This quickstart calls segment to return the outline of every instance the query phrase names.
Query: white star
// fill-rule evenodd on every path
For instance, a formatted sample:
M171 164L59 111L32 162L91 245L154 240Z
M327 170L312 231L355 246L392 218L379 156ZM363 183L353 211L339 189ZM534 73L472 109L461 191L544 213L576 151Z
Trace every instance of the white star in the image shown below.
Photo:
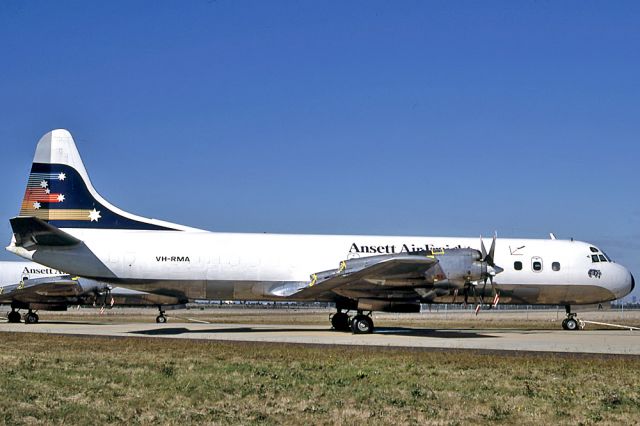
M49 193L51 192L49 188L47 188L46 190L45 188L45 193L47 194L51 194Z
M89 218L91 222L96 221L96 222L101 218L100 211L96 211L95 208L90 212L89 213Z
M41 205L40 203L36 201L36 202L33 203L34 210L35 209L40 209Z
M63 181L67 178L66 177L65 173L61 172L58 176L58 180Z
M48 182L46 180L42 180L40 183L40 186L43 188L47 188L48 186Z
M65 196L63 194L59 194L57 198L58 203L59 202L63 202L65 200Z

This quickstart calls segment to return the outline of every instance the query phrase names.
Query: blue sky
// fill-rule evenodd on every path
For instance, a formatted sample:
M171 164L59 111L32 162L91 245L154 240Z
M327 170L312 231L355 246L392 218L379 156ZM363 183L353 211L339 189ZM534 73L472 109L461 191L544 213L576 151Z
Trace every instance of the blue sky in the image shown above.
M502 237L547 237L549 232L598 244L640 277L640 204L637 190L640 110L640 3L632 1L438 2L418 1L212 1L62 2L9 0L0 3L0 133L1 145L0 228L10 239L8 220L18 212L36 142L42 134L56 127L71 130L97 190L113 203L131 212L212 230L302 233L335 233L472 236L497 232ZM9 253L1 253L0 259L13 259Z

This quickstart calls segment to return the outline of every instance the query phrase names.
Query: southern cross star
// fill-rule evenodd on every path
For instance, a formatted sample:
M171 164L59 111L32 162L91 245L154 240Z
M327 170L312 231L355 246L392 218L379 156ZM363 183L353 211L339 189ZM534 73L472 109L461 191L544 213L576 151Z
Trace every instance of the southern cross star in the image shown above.
M40 209L41 205L40 203L36 201L36 202L33 203L34 210L35 209Z
M58 203L59 202L63 202L65 200L65 196L63 194L59 194L57 198Z
M67 178L66 177L65 173L61 172L58 176L58 180L63 181Z
M96 211L95 207L90 213L89 211L89 218L91 222L96 221L96 222L101 218L100 211Z
M48 186L48 182L46 180L42 180L40 183L40 186L43 188L47 188Z

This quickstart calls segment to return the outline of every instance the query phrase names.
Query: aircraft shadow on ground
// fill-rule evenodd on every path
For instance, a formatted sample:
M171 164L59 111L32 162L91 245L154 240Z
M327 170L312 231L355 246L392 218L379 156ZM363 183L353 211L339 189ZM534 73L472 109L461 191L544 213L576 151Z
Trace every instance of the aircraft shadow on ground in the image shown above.
M452 338L495 338L495 335L488 335L481 332L475 332L467 330L461 330L453 329L449 330L437 329L421 329L409 328L395 327L393 328L377 328L377 333L385 335L407 336L414 337Z
M243 327L223 328L191 329L184 327L167 327L148 330L130 331L129 334L137 334L153 336L161 336L191 334L209 334L258 333L296 333L303 332L314 333L332 331L326 328L308 329L284 328L261 328ZM446 330L424 329L402 328L382 328L377 329L376 333L382 335L388 335L414 337L451 338L484 338L497 337L494 335L489 335L478 332L472 332L468 330ZM349 335L352 333L335 331L336 335Z

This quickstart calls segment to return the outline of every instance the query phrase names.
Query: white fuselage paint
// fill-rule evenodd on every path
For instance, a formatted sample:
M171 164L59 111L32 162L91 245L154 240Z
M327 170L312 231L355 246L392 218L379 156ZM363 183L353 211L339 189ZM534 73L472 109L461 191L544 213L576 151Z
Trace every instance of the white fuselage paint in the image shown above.
M1 261L0 264L0 286L11 285L18 283L26 279L34 279L48 277L54 277L66 275L66 274L56 269L41 265L34 262Z
M233 292L219 295L229 298L280 300L268 291L269 283L308 283L312 274L338 268L340 261L356 257L398 253L429 248L453 248L458 247L480 249L480 239L471 238L334 235L306 235L217 233L202 231L150 231L63 229L83 241L92 253L106 266L113 276L92 276L106 281L113 280L120 284L149 291L162 291L170 280L176 286L183 285L189 298L207 298L205 287L222 283L261 283L262 287L252 290L250 294ZM630 280L628 271L622 266L609 262L592 263L590 244L576 241L523 239L498 239L496 244L495 263L505 270L495 278L497 289L511 289L519 286L537 288L552 286L575 286L578 296L567 299L577 303L597 303L623 296L629 290ZM87 274L86 270L78 270L72 261L54 266L74 274ZM534 271L533 263L536 259L542 262L542 271ZM51 265L44 256L33 260ZM552 269L553 261L561 264L558 272ZM522 270L516 270L513 263L522 262ZM23 256L30 252L17 248ZM597 270L598 274L590 274L589 270Z

